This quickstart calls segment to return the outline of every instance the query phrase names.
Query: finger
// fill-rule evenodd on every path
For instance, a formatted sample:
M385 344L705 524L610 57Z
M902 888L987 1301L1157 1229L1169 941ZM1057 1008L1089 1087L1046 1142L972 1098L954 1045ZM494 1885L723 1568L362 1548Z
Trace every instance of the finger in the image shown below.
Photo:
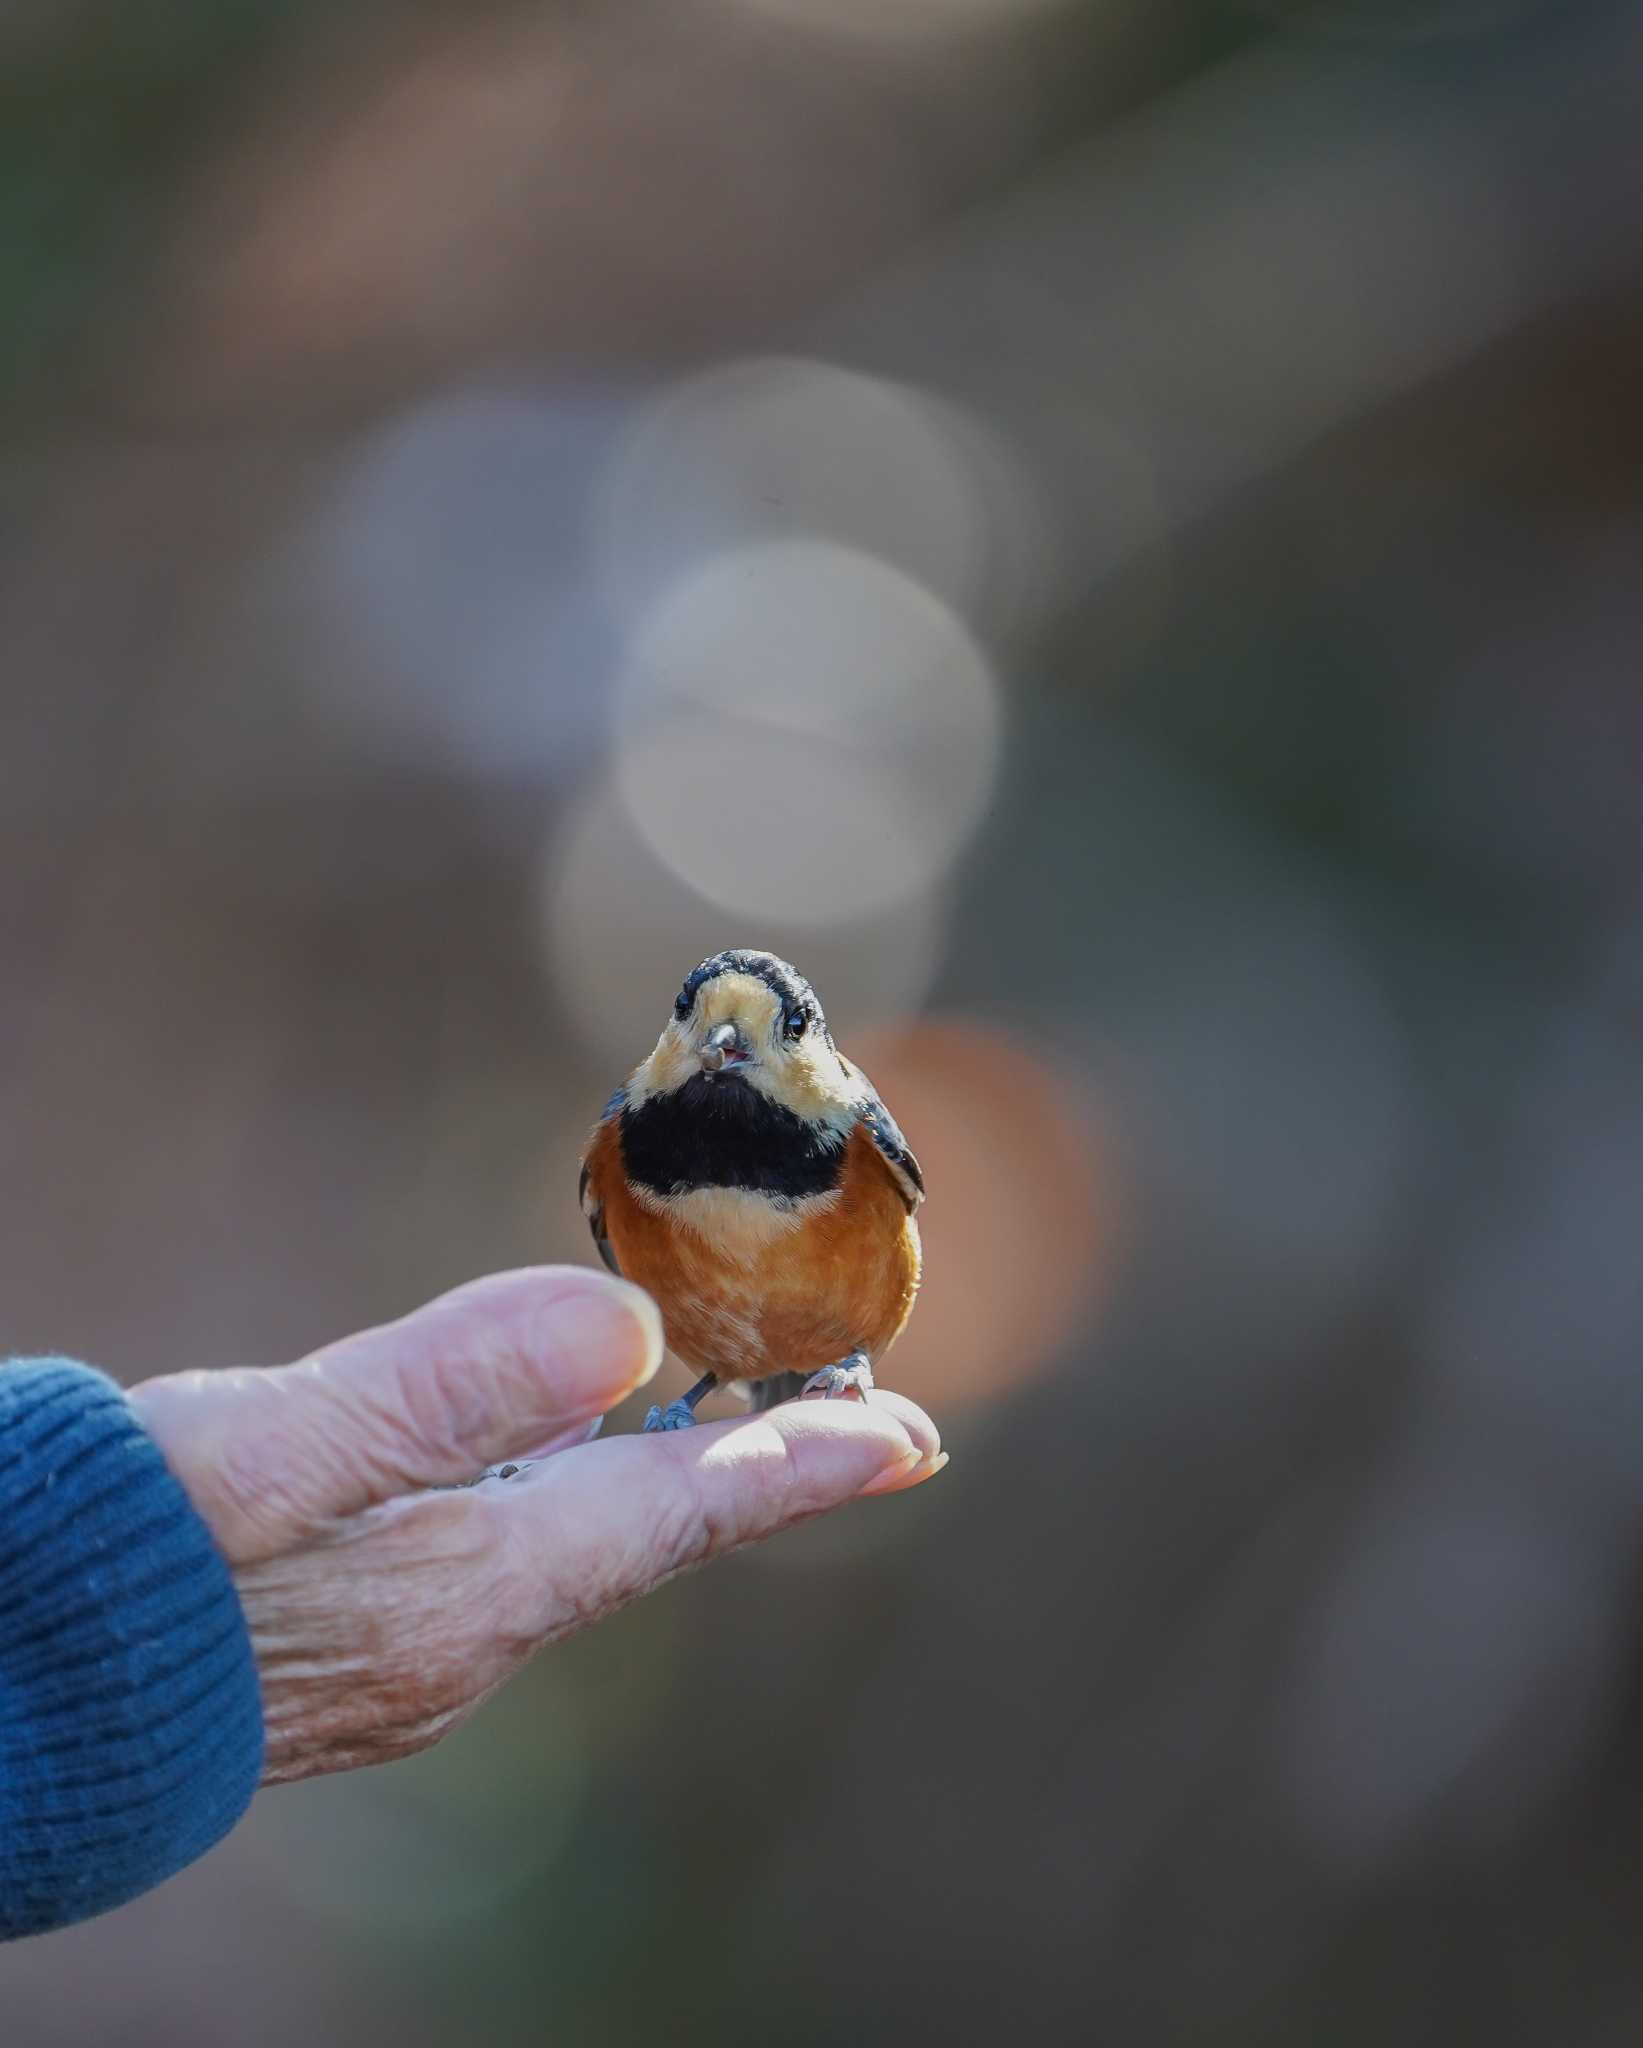
M922 1455L917 1465L905 1476L899 1471L882 1476L865 1490L870 1493L898 1491L905 1486L919 1483L949 1462L941 1448L939 1435L929 1417L910 1400L878 1389L872 1398L900 1421ZM538 1461L564 1450L584 1445L600 1435L605 1418L601 1415L588 1424L579 1424L517 1454L521 1463Z
M789 1403L760 1416L664 1434L610 1439L567 1454L494 1491L494 1504L512 1554L520 1613L533 1636L548 1640L613 1610L677 1573L873 1491L918 1483L944 1463L934 1423L910 1402L892 1397L870 1403Z
M629 1284L589 1269L547 1266L472 1282L398 1321L338 1342L289 1367L180 1375L146 1382L130 1398L233 1564L269 1557L329 1522L419 1487L455 1484L601 1414L654 1374L662 1349L660 1318L648 1298Z

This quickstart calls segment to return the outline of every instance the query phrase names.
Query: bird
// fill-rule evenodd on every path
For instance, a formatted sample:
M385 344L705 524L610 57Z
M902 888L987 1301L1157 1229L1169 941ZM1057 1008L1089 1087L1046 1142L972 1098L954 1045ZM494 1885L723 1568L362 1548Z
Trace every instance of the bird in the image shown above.
M580 1203L602 1262L652 1295L661 1313L667 1347L700 1377L682 1398L648 1411L645 1431L672 1431L693 1425L697 1405L714 1387L739 1384L757 1411L796 1396L867 1399L874 1388L873 1370L906 1324L920 1285L922 1258L916 1214L925 1196L924 1173L869 1076L838 1050L812 986L790 963L767 951L737 947L709 956L685 978L655 1047L607 1102L581 1156Z

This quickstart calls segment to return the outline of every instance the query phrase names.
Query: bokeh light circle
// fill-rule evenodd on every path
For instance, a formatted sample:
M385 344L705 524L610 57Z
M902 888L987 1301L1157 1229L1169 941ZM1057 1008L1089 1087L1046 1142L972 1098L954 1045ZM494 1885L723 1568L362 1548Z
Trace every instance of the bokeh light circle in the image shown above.
M930 890L954 860L984 814L994 783L1003 732L997 689L979 649L952 612L908 576L873 557L824 541L787 541L735 550L675 584L649 612L620 688L616 781L638 829L662 861L698 892L739 915L823 922L873 914Z
M272 573L286 610L310 608L319 631L353 658L344 688L323 668L306 683L328 719L348 725L386 756L492 778L565 780L604 733L608 693L600 689L616 659L616 635L592 592L584 507L621 413L610 399L473 386L451 390L389 421L359 446L312 508Z
M898 567L969 618L1004 625L1033 606L1049 541L1046 516L1021 460L985 419L915 387L813 358L767 357L737 360L680 380L647 403L621 438L602 479L594 524L602 584L614 611L625 616L649 603L669 581L721 553L762 541L804 536L834 540Z

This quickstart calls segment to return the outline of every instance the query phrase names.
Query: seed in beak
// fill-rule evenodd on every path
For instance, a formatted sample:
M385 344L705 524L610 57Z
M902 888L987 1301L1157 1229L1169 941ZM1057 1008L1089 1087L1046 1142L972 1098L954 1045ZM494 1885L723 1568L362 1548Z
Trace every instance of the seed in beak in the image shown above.
M727 1064L732 1066L744 1063L746 1054L735 1025L729 1021L713 1027L704 1040L699 1057L702 1068L709 1073L720 1072Z

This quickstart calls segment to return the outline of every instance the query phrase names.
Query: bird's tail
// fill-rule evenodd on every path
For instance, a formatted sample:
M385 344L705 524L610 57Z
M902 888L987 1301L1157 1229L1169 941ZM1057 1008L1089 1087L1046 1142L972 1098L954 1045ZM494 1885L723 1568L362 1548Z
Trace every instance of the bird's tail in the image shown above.
M798 1395L806 1382L806 1376L796 1372L783 1372L751 1383L749 1387L749 1405L754 1412L761 1412Z

